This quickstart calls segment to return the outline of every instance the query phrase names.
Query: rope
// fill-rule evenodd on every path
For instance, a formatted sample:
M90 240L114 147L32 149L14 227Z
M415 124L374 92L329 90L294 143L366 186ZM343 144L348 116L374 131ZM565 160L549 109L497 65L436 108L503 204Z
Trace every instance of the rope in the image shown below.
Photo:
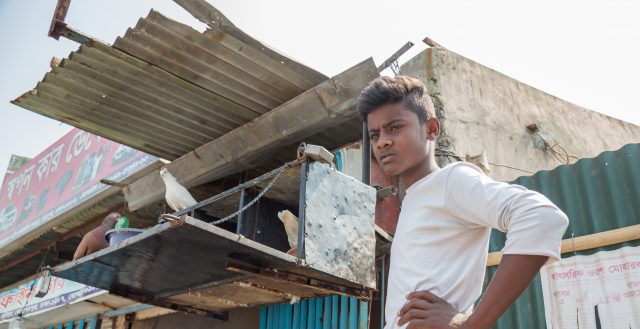
M38 279L34 278L29 289L29 296L18 314L18 318L22 318L23 317L23 313L26 308L28 305L30 299L31 299L33 292L33 288L34 288L36 284ZM44 265L45 262L51 247L50 247L46 249L46 250L43 257L36 270L36 274L43 270L43 269L47 269Z

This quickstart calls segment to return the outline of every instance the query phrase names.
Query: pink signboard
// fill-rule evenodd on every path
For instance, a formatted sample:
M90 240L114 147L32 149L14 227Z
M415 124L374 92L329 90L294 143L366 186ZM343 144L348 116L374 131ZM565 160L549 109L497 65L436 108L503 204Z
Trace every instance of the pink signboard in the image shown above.
M120 181L153 163L157 158L131 148L78 129L74 129L35 158L28 162L19 169L5 177L0 194L0 248L5 247L23 235L46 223L101 192L105 191L110 186L100 183L100 179Z

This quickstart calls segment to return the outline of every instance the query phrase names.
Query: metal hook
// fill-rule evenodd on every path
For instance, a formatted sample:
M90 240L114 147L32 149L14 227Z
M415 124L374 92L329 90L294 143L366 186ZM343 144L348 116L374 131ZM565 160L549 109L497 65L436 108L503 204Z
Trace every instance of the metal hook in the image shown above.
M305 153L306 143L302 141L298 147L297 152L297 160L301 160L304 159L305 155Z

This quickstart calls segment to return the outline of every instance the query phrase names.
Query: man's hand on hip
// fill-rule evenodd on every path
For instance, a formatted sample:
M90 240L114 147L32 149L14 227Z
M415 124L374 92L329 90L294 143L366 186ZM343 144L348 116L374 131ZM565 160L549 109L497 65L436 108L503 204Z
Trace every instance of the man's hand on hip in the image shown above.
M446 301L428 291L425 290L413 292L407 295L407 302L404 306L398 313L399 320L397 324L401 326L408 323L407 329L467 329L466 321L467 316L461 313Z

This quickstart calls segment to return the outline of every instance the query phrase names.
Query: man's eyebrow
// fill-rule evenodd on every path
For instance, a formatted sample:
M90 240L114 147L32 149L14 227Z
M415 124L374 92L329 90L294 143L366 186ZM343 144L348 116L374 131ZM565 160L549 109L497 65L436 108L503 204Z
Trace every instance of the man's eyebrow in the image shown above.
M390 121L382 125L386 128L392 125L397 123L401 123L402 121L402 119L394 119Z
M402 123L404 121L401 119L392 119L392 120L388 122L383 124L384 129L385 128L387 128L390 126L398 123ZM376 133L380 131L380 129L374 128L368 130L369 133Z

